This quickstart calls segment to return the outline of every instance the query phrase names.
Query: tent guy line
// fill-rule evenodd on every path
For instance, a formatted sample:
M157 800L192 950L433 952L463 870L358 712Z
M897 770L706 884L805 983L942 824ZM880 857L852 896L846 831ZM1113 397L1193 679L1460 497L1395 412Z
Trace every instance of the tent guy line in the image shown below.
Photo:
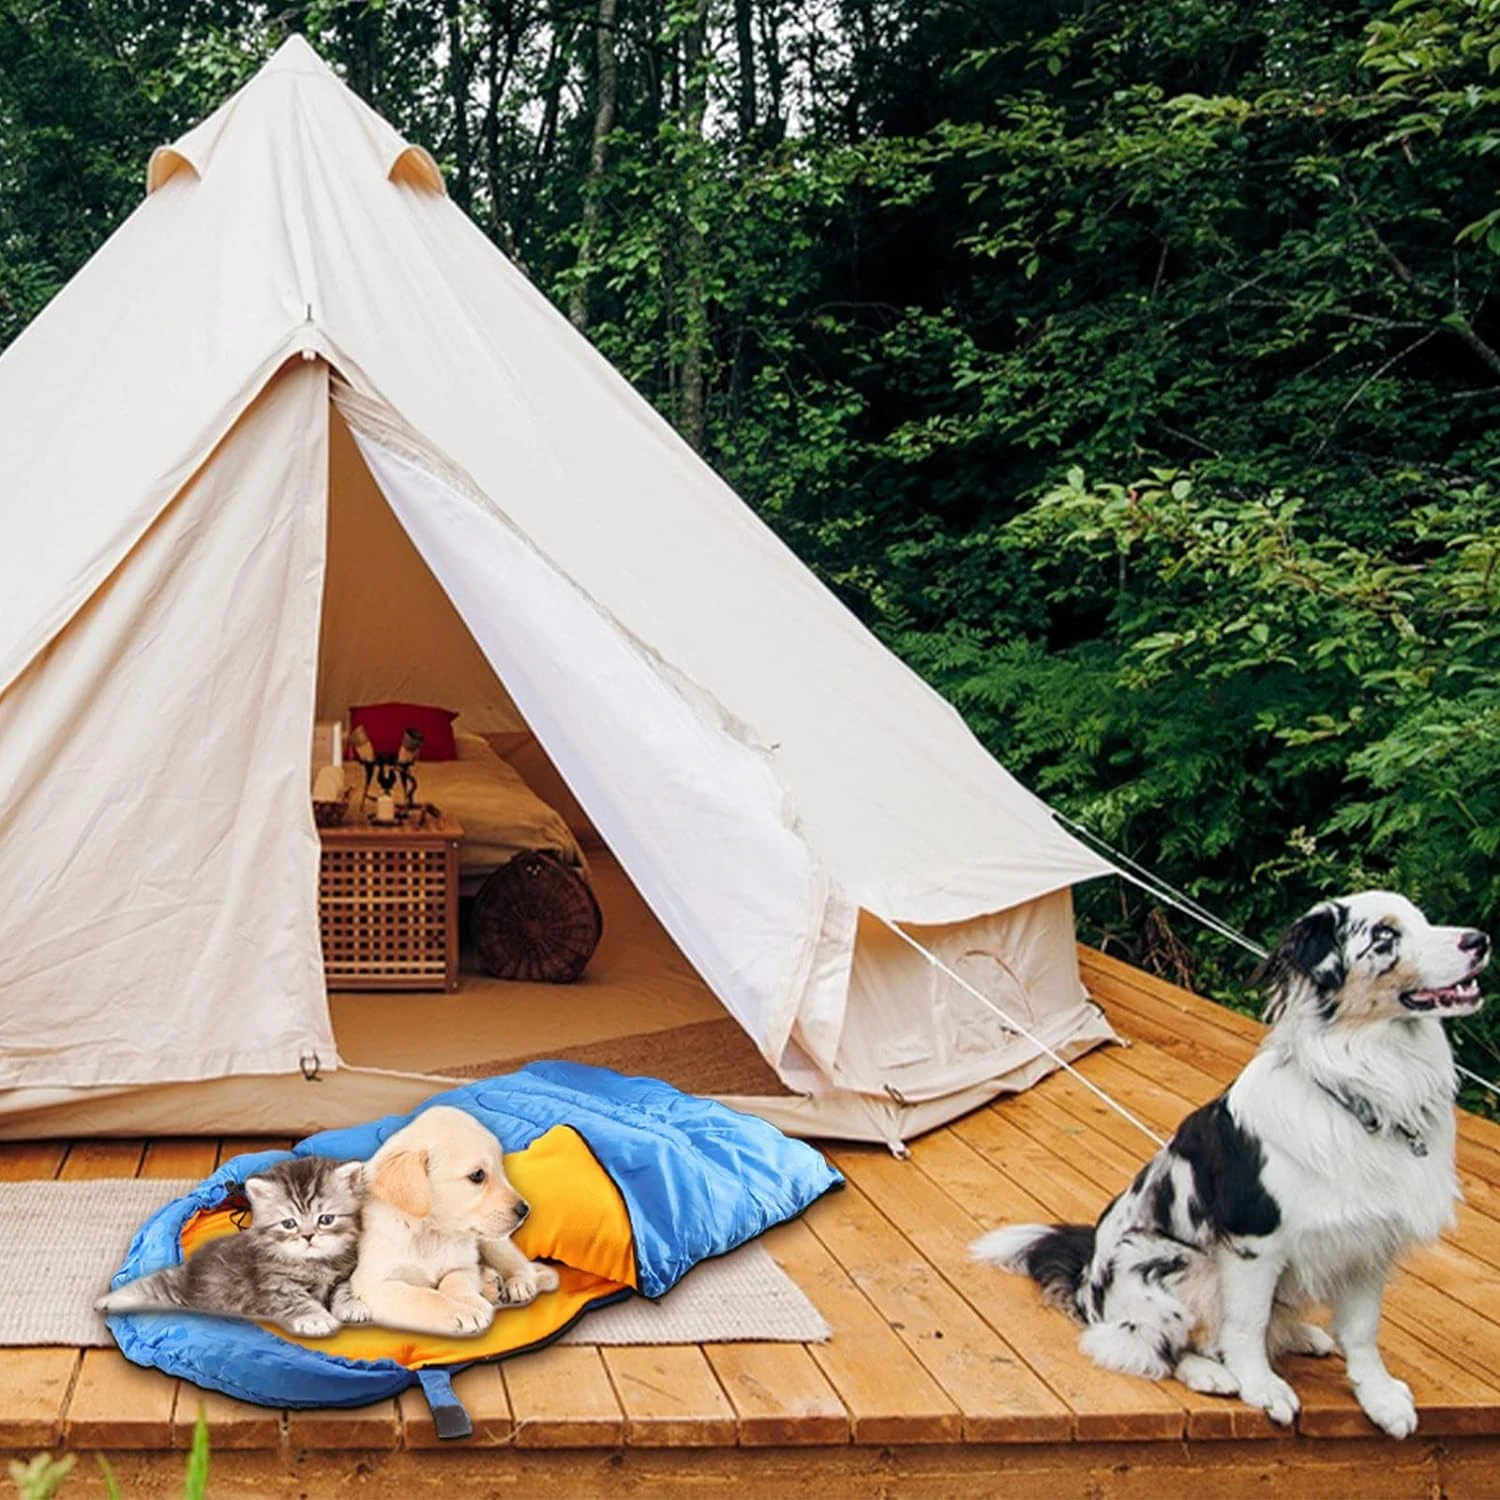
M1112 846L1095 832L1053 809L1053 817L1070 832L1089 841L1119 864L1118 873L1147 893L1157 897L1218 935L1236 944L1262 962L1270 956L1269 950L1247 936L1157 875ZM1457 1073L1500 1097L1500 1082L1483 1077L1455 1060L1454 1067Z
M1189 896L1111 845L1097 833L1053 808L1052 817L1070 833L1085 840L1105 853L1116 866L1116 873L1145 891L1192 918L1209 930L1244 949L1260 960L1267 959L1269 952Z
M913 948L942 973L996 1014L1004 1024L1030 1042L1076 1079L1108 1106L1152 1140L1159 1148L1168 1143L1129 1110L1083 1074L1051 1047L956 972L947 964L894 922L878 914L873 914L892 932Z

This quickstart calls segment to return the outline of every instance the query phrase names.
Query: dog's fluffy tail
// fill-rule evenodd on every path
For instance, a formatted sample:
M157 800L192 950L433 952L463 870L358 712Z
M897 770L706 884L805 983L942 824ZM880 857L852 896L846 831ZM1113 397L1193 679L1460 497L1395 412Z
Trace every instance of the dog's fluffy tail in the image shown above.
M1042 1289L1047 1300L1077 1315L1079 1310L1079 1294L1094 1253L1095 1235L1094 1226L1022 1224L1006 1226L988 1233L969 1246L972 1257L1033 1278Z

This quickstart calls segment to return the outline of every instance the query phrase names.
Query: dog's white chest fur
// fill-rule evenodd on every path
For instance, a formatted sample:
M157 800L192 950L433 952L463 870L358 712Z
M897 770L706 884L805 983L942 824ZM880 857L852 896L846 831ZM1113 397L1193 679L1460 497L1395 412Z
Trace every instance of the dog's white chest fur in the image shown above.
M436 1285L451 1271L478 1271L480 1260L478 1244L473 1235L454 1234L401 1214L386 1205L376 1203L367 1206L366 1219L375 1218L375 1240L400 1248L386 1258L385 1272L386 1278L421 1286Z
M1366 1090L1352 1097L1347 1085L1323 1085L1310 1071L1320 1059L1298 1047L1293 1053L1280 1037L1255 1058L1229 1091L1228 1104L1241 1125L1259 1140L1265 1156L1259 1177L1282 1214L1278 1238L1300 1297L1323 1301L1352 1268L1387 1265L1409 1246L1434 1240L1452 1223L1458 1191L1454 1162L1455 1134L1448 1046L1436 1022L1416 1023L1426 1034L1407 1039L1386 1067L1361 1076Z

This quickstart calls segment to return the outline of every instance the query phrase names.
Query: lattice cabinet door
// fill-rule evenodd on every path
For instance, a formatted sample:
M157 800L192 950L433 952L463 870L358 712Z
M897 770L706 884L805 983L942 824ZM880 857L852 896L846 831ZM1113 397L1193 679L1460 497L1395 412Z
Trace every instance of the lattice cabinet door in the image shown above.
M363 824L322 829L319 911L326 980L330 990L455 989L457 982L457 846L459 829L445 821L416 830L386 830Z

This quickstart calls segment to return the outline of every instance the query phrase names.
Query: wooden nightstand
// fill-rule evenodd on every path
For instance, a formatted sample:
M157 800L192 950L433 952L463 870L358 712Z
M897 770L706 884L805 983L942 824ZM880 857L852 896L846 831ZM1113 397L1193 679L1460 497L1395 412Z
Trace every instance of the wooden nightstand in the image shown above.
M318 907L328 990L454 990L458 981L458 844L463 828L451 817L427 818L419 825L377 826L357 817L340 826L319 828L322 850Z

